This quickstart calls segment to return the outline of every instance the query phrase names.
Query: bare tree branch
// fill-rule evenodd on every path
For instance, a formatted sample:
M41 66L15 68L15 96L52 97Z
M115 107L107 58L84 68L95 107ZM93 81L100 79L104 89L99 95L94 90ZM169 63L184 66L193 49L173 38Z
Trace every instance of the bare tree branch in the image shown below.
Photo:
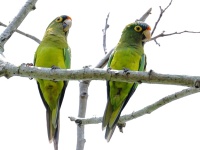
M200 76L175 75L166 74L162 74L156 73L152 71L148 72L138 71L131 71L125 72L122 70L109 70L109 71L101 69L96 68L94 69L86 68L77 70L67 69L62 69L52 70L51 68L31 67L24 65L24 64L18 67L7 62L4 62L0 60L0 77L4 76L8 78L14 76L18 76L32 78L37 78L56 81L61 80L108 80L115 81L128 82L132 82L160 84L175 85L193 87L199 87L200 85Z
M25 33L24 32L17 29L14 31L29 38L33 40L39 44L40 44L41 41L37 38L36 37L29 34ZM7 27L7 25L6 25L1 22L0 21L0 26Z
M103 57L101 61L100 59L100 62L94 67L97 68L104 68L106 65L112 52L113 52L114 48L110 50L104 57L104 59Z
M24 32L17 29L14 31L29 38L33 40L39 44L40 44L41 41L37 38L36 37L29 34L25 33ZM0 26L7 27L7 25L6 25L1 22L0 21Z
M81 118L85 118L87 105L88 93L88 88L90 83L87 79L87 81L81 81L79 85L80 92L78 93L80 93L79 98L79 108L78 117ZM84 126L77 126L77 141L76 150L82 150L84 149L84 145L86 140L84 138Z
M19 12L18 14L8 26L0 36L0 53L1 55L4 51L4 45L7 41L12 35L17 28L18 28L22 21L23 21L30 11L35 9L35 5L37 1L38 0L28 0L26 3Z
M154 103L143 108L135 112L131 113L130 114L121 116L118 123L120 125L126 122L142 116L146 114L150 114L150 113L167 104L178 99L194 94L200 92L200 88L188 88L183 90L167 96ZM102 117L96 117L83 119L81 118L69 117L71 121L76 121L74 122L80 125L97 124L101 123L102 121Z
M163 10L160 5L160 14L158 19L155 24L153 29L151 35L153 35L156 29L158 24L162 17L165 11L168 9L172 2L172 0L171 0L167 7Z
M102 29L103 35L103 45L104 53L107 54L106 41L106 32L109 27L108 23L109 15L111 13L108 13L106 20L104 29Z
M137 118L146 114L149 114L161 107L171 102L184 97L200 92L200 88L188 88L183 90L167 96L152 104L140 110L127 115L125 115L121 117L120 118L119 122L126 122L131 120Z

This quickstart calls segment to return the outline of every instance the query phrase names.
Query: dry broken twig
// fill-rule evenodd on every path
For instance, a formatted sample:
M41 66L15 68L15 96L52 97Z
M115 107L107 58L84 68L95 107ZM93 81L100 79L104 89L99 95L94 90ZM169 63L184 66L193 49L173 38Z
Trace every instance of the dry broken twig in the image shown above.
M151 14L152 8L151 8L148 10L147 11L140 19L136 19L136 21L141 21L145 22L145 21L150 14Z
M109 15L111 13L107 13L109 14L107 15L104 29L102 29L103 35L103 45L104 53L107 54L106 41L106 32L109 27L108 23Z

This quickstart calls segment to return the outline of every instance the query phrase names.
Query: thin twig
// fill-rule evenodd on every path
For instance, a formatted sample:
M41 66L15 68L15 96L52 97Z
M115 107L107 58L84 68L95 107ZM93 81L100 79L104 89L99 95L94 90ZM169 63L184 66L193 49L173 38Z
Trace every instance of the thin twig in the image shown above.
M168 36L179 34L186 33L200 33L200 31L195 32L197 31L190 31L184 30L186 31L176 32L171 33L167 34L164 34L165 31L164 31L156 36L152 38L150 38L152 39L148 41L150 41L154 40L156 44L160 46L160 45L157 41L158 38ZM157 27L157 26L166 10L169 8L172 3L172 0L171 0L167 7L164 9L162 9L161 5L160 8L160 14L157 21L156 22L152 31L151 35L153 35Z
M94 67L97 68L104 68L106 65L108 61L111 54L115 48L111 49L102 59L102 60L98 61L100 62Z
M146 114L149 114L161 107L171 102L184 97L200 92L200 88L189 88L182 90L173 94L167 96L152 104L138 111L134 112L131 114L125 115L121 117L120 118L119 122L126 122L131 120L142 116Z
M108 23L109 15L111 13L108 13L106 20L104 29L102 29L103 35L103 45L104 53L107 54L106 41L106 32L109 27Z
M170 103L171 102L184 97L200 92L200 88L188 88L183 90L167 96L154 103L143 108L135 112L131 113L130 114L121 116L118 123L121 124L125 123L126 122L142 116L146 114L149 114L161 107L165 105ZM81 118L69 117L71 121L75 121L75 122L80 124L83 125L94 124L98 124L102 122L102 117L96 117L83 119Z
M33 40L39 44L40 44L41 41L37 38L36 37L29 34L25 33L24 32L17 29L17 30L14 31L29 38ZM3 22L0 22L0 26L7 27L7 25L2 23Z
M167 7L164 9L163 10L160 5L160 13L158 20L157 20L151 33L151 35L153 35L156 29L158 24L162 17L165 11L168 9L172 2L172 0L171 0Z
M200 33L200 31L190 31L184 30L186 31L176 32L165 34L163 33L166 31L164 31L156 36L152 38L150 38L152 39L148 41L150 41L154 40L154 41L158 38L168 36L180 34L187 33Z

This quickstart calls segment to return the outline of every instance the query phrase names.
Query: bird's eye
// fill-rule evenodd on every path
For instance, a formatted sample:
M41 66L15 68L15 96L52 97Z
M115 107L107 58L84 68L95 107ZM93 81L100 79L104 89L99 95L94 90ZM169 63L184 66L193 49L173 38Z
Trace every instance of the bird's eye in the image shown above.
M63 18L62 17L58 17L56 20L57 23L58 21L58 23L63 21Z
M141 32L142 31L142 27L138 26L135 26L134 29L136 32Z

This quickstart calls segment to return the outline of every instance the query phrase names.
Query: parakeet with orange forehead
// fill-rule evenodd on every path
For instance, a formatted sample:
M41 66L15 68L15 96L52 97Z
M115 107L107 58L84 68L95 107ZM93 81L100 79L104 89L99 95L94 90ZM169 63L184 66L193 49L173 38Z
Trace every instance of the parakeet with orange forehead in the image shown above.
M72 24L72 20L69 16L63 15L59 17L58 17L51 22L47 28L43 38L35 53L34 60L34 65L38 67L42 67L56 69L60 68L63 69L69 69L71 65L71 51L67 41L67 37L69 32L69 30ZM47 128L48 136L50 142L54 141L54 150L58 150L59 130L60 119L59 118L60 114L60 110L64 96L66 87L67 87L68 83L68 81L54 81L50 80L36 79L40 95L46 109Z
M127 69L133 71L144 71L146 66L146 57L144 53L144 49L143 47L145 42L151 38L150 30L151 30L150 26L145 23L139 21L126 25L123 31L120 39L115 49L111 55L108 62L108 67L115 70L120 70ZM102 129L106 128L105 138L109 142L113 134L122 111L131 97L135 91L138 85L138 83L137 82L131 83L125 82L111 81L107 81L107 103L103 118L102 127Z

